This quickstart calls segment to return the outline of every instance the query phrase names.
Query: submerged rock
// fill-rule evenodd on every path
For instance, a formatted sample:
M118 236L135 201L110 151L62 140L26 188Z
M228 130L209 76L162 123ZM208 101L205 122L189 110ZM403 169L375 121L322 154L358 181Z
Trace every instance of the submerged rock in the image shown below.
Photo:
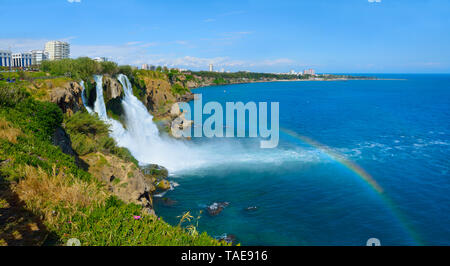
M228 206L229 204L229 202L218 202L220 203L215 202L214 203L208 206L207 207L208 214L211 216L216 216L224 210L224 208Z
M224 241L228 243L228 244L232 244L232 245L236 244L236 236L232 234L225 234L217 238L217 240L222 241Z
M258 207L256 206L250 206L244 209L247 211L249 211L249 212L258 210Z
M177 201L167 197L161 197L163 198L159 198L157 201L162 203L165 206L169 206L167 207L173 206L177 204Z

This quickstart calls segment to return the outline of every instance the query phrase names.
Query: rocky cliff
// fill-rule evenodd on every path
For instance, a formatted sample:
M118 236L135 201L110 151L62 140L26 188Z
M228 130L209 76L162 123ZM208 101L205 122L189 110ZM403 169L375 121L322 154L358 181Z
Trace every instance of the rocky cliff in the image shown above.
M162 73L158 73L150 71L139 71L134 78L135 87L138 91L139 97L146 106L147 108L157 119L166 118L170 115L170 110L173 104L180 101L188 101L193 99L193 95L183 82L184 81L177 78L170 77Z
M69 79L63 78L59 78L55 79L49 79L37 80L29 84L28 88L31 90L32 94L36 96L38 99L55 103L61 108L63 112L70 116L83 108L82 100L81 96L82 88L79 83Z
M130 162L126 162L116 156L99 153L92 153L80 158L89 165L89 172L95 177L107 185L109 191L124 201L141 205L147 208L152 208L152 199L151 194L156 190L154 182L155 182L155 178L151 175L144 175L142 171L134 164Z
M61 128L57 128L53 137L53 144L60 147L63 152L74 157L78 165L89 172L100 181L105 184L110 192L125 202L138 204L143 206L147 212L154 213L152 209L152 195L158 187L158 191L170 189L170 186L163 186L170 183L166 180L168 173L163 167L154 165L141 170L136 164L124 160L115 155L102 151L95 152L80 156L72 149L71 137ZM83 88L78 82L66 79L35 80L29 87L33 94L38 96L40 100L55 102L67 116L71 116L84 108L81 95ZM169 102L175 102L177 98L171 93L171 84L164 80L150 79L143 79L143 90L146 94L144 104L149 107L149 111L158 113L159 108ZM121 102L124 95L124 91L119 81L114 77L105 74L103 78L103 94L108 113L112 117L120 121L123 119L123 111ZM93 79L85 81L86 93L89 102L93 105L96 98L95 83Z

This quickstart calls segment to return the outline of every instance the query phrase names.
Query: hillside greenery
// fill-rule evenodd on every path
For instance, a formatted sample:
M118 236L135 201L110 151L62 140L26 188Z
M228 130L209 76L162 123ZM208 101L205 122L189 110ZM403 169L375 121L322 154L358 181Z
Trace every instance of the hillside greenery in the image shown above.
M76 114L70 118L64 116L56 104L35 100L28 92L16 85L0 84L0 206L4 220L0 225L0 245L64 245L68 239L78 238L82 245L224 245L204 233L197 232L196 227L189 223L190 215L184 215L185 220L178 226L171 226L156 216L143 214L139 205L127 204L112 196L105 186L85 171L78 167L74 157L64 154L59 147L52 145L52 136L57 127L65 128L74 144L73 148L80 153L88 152L94 149L115 154L116 144L107 139L108 127L97 118L82 112Z

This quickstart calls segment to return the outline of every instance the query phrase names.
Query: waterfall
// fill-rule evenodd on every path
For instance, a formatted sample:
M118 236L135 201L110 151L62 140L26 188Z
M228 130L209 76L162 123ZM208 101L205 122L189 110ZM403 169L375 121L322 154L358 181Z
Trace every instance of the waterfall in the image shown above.
M89 114L92 114L93 112L92 108L88 106L85 94L86 93L85 90L85 84L83 80L80 83L81 87L82 85L82 90L81 94L82 102Z
M277 164L287 160L292 161L304 161L314 159L317 154L308 155L302 151L273 149L271 152L264 149L250 149L243 147L239 141L228 139L215 140L201 144L172 138L165 136L161 136L157 127L153 121L153 117L148 111L144 104L136 97L133 94L132 86L127 76L121 74L117 77L124 90L124 97L122 101L122 105L124 110L124 121L125 127L119 122L107 116L106 108L103 96L102 76L95 75L97 97L94 106L94 112L98 114L99 118L111 126L111 137L115 139L119 147L126 147L141 165L150 164L158 164L164 166L172 173L183 170L203 168L209 166L223 165L241 163L256 164L259 169L263 163L270 163Z
M124 89L124 97L122 103L125 115L125 122L130 142L125 145L140 163L155 163L163 165L169 169L174 170L179 166L186 162L186 153L182 153L188 151L188 147L181 141L177 141L172 139L163 138L159 135L159 131L156 125L153 121L153 117L148 111L144 104L136 97L133 94L132 86L127 76L121 74L117 77Z
M99 75L95 75L94 77L96 84L96 100L94 104L94 110L99 116L101 120L107 121L108 119L103 94L103 85L102 80L103 82L103 76Z
M126 144L130 141L128 132L124 128L121 123L113 119L108 117L104 100L103 93L103 85L102 81L104 76L99 75L95 75L94 77L96 84L96 96L97 94L96 100L94 104L94 112L98 115L101 120L110 125L111 132L110 135L115 139L119 146L123 147L127 147Z

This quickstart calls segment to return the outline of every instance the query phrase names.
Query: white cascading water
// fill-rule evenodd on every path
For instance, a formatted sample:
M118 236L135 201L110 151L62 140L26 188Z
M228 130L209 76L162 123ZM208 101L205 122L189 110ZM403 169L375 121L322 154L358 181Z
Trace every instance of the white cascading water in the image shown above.
M94 113L93 112L92 108L88 106L85 94L85 84L83 80L80 83L81 87L82 85L82 90L81 95L83 104L88 112L90 114Z
M122 103L125 115L125 122L126 129L117 121L108 117L103 97L102 76L95 75L97 98L94 105L94 112L98 114L100 118L111 126L111 135L121 147L126 147L137 160L143 165L152 163L161 165L167 168L172 174L182 170L195 169L207 166L214 166L222 164L237 163L280 163L284 161L308 161L312 159L316 159L317 154L308 154L303 151L272 149L274 150L255 149L249 150L242 147L239 143L222 140L213 141L209 143L197 144L160 135L152 116L142 102L133 95L131 83L126 76L121 74L117 77L124 89L124 96Z

